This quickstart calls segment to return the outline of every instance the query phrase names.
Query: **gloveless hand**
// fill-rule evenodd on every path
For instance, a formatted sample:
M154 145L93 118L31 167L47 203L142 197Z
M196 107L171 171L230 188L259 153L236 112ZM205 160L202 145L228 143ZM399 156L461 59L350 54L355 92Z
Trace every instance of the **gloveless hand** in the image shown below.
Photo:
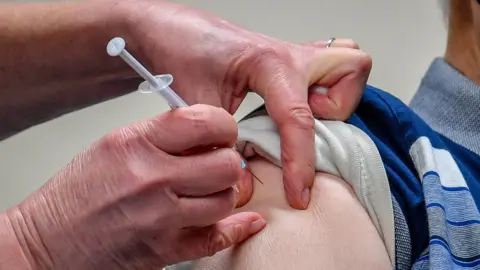
M229 216L236 205L236 193L232 188L245 173L241 166L241 159L232 148L237 137L237 127L234 119L225 109L204 105L196 105L168 112L152 119L113 132L76 157L71 163L44 186L19 205L9 210L6 214L27 259L34 269L160 269L166 265L211 255L243 240L265 227L265 221L257 214L247 212ZM203 152L184 156L185 151L202 148Z
M282 161L284 174L284 184L288 200L293 207L303 209L307 207L309 200L309 190L314 178L314 118L312 112L322 118L333 120L346 120L358 104L371 68L371 58L359 49L356 44L348 40L336 40L331 48L325 49L325 42L316 42L305 44L292 44L242 29L207 13L175 4L147 0L123 2L132 15L132 36L131 41L136 42L136 53L157 73L169 72L175 76L173 87L189 104L203 103L221 107L234 114L250 88L263 97L270 115L278 125L282 141ZM319 94L308 89L318 85L329 88L328 94Z

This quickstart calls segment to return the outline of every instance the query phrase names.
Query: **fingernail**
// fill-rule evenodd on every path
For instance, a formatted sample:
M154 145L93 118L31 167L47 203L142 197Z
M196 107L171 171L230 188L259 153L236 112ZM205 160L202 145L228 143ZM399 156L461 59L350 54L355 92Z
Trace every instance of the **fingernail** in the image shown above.
M250 224L249 232L250 234L254 234L258 232L266 226L266 221L264 219L260 218L261 219L256 220Z
M302 192L301 197L302 202L305 209L307 208L310 200L310 190L309 188L305 188Z
M324 95L328 93L328 88L321 86L314 86L313 88L313 92L317 94L322 94Z
M238 195L239 191L238 185L236 185L236 183L233 187L233 188L236 192Z

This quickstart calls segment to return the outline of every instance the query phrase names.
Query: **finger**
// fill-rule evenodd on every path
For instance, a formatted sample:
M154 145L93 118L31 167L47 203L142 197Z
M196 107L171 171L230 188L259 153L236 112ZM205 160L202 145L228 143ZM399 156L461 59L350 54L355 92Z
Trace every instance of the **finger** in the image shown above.
M312 187L315 173L315 163L313 118L310 111L305 110L291 116L280 125L279 131L281 138L281 155L283 170L283 181L287 199L291 206L298 209L307 209L310 199L310 188Z
M187 227L209 226L230 215L235 207L236 201L236 192L232 187L227 189L204 197L185 197L179 198L179 208L181 212L180 215L182 218L182 224Z
M266 222L259 214L251 212L243 212L228 217L211 226L189 230L182 236L181 241L186 246L190 247L190 252L194 251L187 260L191 260L202 257L212 256L218 252L247 240L251 236L261 231L266 226Z
M250 169L247 164L247 168L243 169L241 175L240 180L237 185L238 190L236 208L239 208L245 205L249 201L253 194L254 182L253 175L250 170Z
M313 184L315 163L314 140L314 121L312 113L307 102L307 85L301 81L304 78L297 78L293 75L290 75L289 81L283 80L274 81L268 86L265 98L267 110L272 118L277 124L281 138L281 155L283 171L284 186L287 199L292 207L299 209L306 209L309 202L309 189ZM290 72L289 74L295 74L294 72Z
M189 107L175 109L162 114L148 121L145 128L145 135L155 146L168 153L173 154L177 154L181 152L192 148L205 147L232 147L236 140L238 132L236 122L232 115L225 111L224 109L206 105L194 105Z
M175 193L180 196L203 196L215 193L229 188L238 183L243 173L242 165L242 161L237 152L229 148L221 148L213 151L205 152L201 154L178 157L174 159L175 166L174 170L165 171L166 179L171 179L170 186Z
M252 87L263 97L269 114L278 126L281 139L281 155L283 171L284 185L288 202L293 207L299 209L306 209L309 201L309 188L313 185L315 160L314 143L314 120L312 112L308 104L308 83L303 75L296 69L295 60L284 56L288 55L282 51L272 54L268 50L257 68Z
M312 113L308 105L303 100L303 96L307 91L297 89L305 89L308 87L300 83L289 85L285 85L280 82L273 89L278 89L276 95L274 91L269 92L266 104L271 116L278 126L281 139L281 155L283 171L283 181L287 199L292 207L299 209L306 209L310 199L309 190L313 184L315 168L314 135L314 121ZM288 94L288 98L281 99L284 94ZM280 89L284 89L284 93L280 93Z
M359 50L340 48L330 48L327 50L318 51L316 56L309 72L310 84L315 84L310 88L309 99L309 104L313 112L320 117L324 119L335 120L346 120L353 112L356 108L362 96L371 68L371 59L369 55Z
M331 43L330 48L333 47L341 47L355 49L360 49L359 45L353 40L351 39L343 39L340 38L336 39ZM323 40L321 41L314 41L303 43L300 44L305 45L312 46L316 47L321 48L326 48L328 41L329 40Z

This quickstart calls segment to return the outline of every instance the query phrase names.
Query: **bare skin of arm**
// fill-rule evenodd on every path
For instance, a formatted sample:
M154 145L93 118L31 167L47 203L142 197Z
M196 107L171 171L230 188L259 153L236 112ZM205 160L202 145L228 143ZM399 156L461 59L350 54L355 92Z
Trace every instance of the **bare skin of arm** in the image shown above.
M109 36L126 34L123 21L113 20L124 12L113 4L109 10L106 4L93 4L88 0L86 5L80 2L43 4L29 3L24 4L10 3L0 3L0 141L30 127L84 107L125 94L134 89L139 80L119 59L109 58L105 52L105 46ZM1 256L0 269L35 269L28 260L39 254L25 253L25 236L17 235L13 229L13 225L5 212L0 217L0 236L2 240L0 244ZM33 253L42 247L32 247Z
M6 138L25 129L78 109L128 93L136 88L140 80L120 59L110 57L106 54L105 47L109 39L115 36L129 37L129 26L127 12L121 5L108 1L77 1L61 3L0 3L0 67L0 139ZM134 49L133 44L129 44L130 49Z
M267 222L267 226L262 231L239 246L225 250L209 258L205 258L196 262L194 269L227 270L270 269L391 269L391 264L385 247L379 235L366 212L358 201L349 185L337 177L322 173L317 173L312 190L312 198L308 209L304 211L296 210L290 207L285 198L282 180L282 170L263 158L257 157L248 162L251 170L264 184L254 181L254 194L248 203L236 211L254 211L261 214ZM249 177L247 172L244 177Z

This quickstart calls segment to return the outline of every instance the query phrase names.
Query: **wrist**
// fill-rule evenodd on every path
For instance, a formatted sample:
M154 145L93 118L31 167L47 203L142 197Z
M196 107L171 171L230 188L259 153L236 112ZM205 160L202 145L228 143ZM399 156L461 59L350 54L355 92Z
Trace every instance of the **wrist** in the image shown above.
M40 246L38 246L32 250L32 241L31 237L35 234L31 231L25 229L27 228L26 222L19 213L17 208L12 208L0 215L0 269L23 269L27 270L46 269L51 269L48 262L42 262L36 258L36 254L45 253Z
M124 38L126 42L126 48L129 52L152 72L156 74L167 73L166 66L166 60L170 54L175 54L178 50L178 44L171 39L179 33L175 30L183 31L175 26L178 21L174 19L180 11L188 8L182 5L174 3L159 0L154 2L150 1L134 0L118 0L116 16L117 20L112 18L113 21L117 21L117 25L121 25L122 30L117 28L117 32L116 36L120 36ZM158 31L160 25L161 32ZM122 35L117 33L122 31Z
M76 39L73 45L77 44L81 46L72 46L71 51L74 54L78 50L82 51L87 57L76 57L75 60L81 62L71 63L78 67L95 68L86 74L79 74L82 79L89 78L88 74L97 78L96 82L106 83L104 81L130 79L138 76L129 66L122 61L120 57L112 57L107 54L106 49L107 43L113 38L119 36L131 40L134 35L136 18L132 15L136 14L135 9L128 5L129 0L101 0L99 1L83 1L73 2L69 8L71 13L80 14L76 26L66 26L66 31L70 32L72 37ZM131 51L136 51L138 46L133 42L128 49ZM93 67L91 63L96 63Z

